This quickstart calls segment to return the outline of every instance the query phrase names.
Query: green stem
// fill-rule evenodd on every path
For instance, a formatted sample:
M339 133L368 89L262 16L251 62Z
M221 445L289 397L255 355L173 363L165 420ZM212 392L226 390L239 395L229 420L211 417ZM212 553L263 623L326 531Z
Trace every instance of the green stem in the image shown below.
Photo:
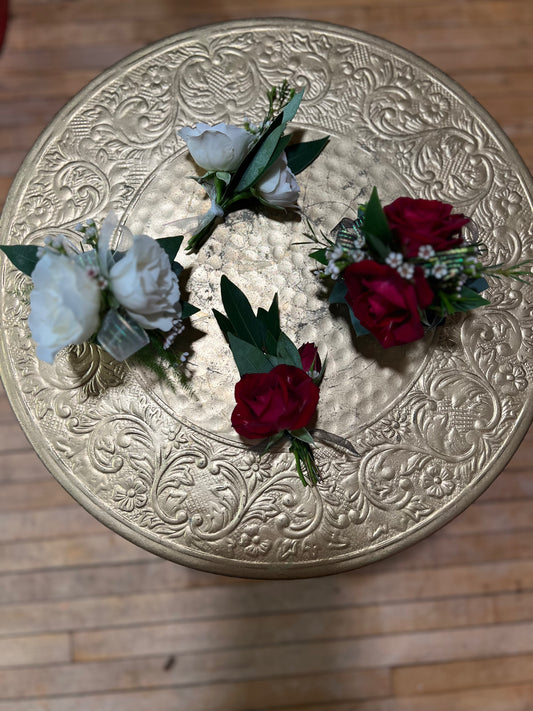
M219 203L222 209L226 212L227 208L233 204L239 201L248 199L252 197L252 193L248 190L237 194L225 200L221 203Z
M201 230L196 234L191 237L188 242L186 249L188 253L194 252L197 253L215 229L217 222L217 217L213 217L213 219Z
M310 485L312 486L316 485L319 479L319 474L316 465L311 447L309 444L298 439L293 436L290 431L286 431L291 441L290 452L294 454L297 472L304 486Z

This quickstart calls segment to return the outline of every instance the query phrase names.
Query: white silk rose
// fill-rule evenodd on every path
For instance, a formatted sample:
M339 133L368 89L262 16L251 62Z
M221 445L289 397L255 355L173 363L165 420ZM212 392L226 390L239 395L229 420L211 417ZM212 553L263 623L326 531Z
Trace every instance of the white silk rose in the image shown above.
M133 244L124 257L114 264L109 271L109 287L117 300L140 326L146 329L158 329L168 332L172 327L174 321L181 316L180 291L177 278L171 267L168 255L151 237L144 235L133 236Z
M198 166L208 171L222 171L231 173L239 167L251 147L254 140L254 136L243 128L222 123L212 126L199 122L195 128L185 127L177 132L185 141L192 157Z
M32 273L33 287L30 298L31 310L28 320L33 339L37 345L37 358L52 365L56 353L67 345L83 343L97 331L100 321L101 291L96 281L88 275L87 270L73 259L61 254L45 253L39 260Z
M294 175L288 166L286 154L283 152L270 168L265 173L255 187L255 191L259 198L270 205L282 208L297 208L297 202L300 191L299 187Z

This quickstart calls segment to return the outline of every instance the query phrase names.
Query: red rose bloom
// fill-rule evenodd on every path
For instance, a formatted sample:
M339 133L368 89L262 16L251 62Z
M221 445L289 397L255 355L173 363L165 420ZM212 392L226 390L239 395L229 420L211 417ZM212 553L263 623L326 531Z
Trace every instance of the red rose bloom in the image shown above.
M461 228L471 220L460 213L451 214L452 206L436 200L413 199L408 197L401 197L383 209L393 234L400 242L405 257L417 257L420 247L424 245L431 245L436 252L450 249L463 244L463 239L460 235Z
M322 367L322 364L319 356L317 346L313 343L307 342L301 346L298 350L301 358L303 370L308 373L312 370L319 373Z
M319 398L319 389L302 369L284 364L277 366L267 373L245 374L235 386L236 406L231 417L232 426L242 436L251 439L260 439L268 437L285 430L296 430L306 427L315 412Z
M347 288L346 300L360 323L374 335L383 347L389 347L414 341L422 337L424 332L418 308L424 309L432 302L434 295L420 267L416 267L413 282L403 279L393 267L370 260L365 260L350 265L344 270L343 275Z

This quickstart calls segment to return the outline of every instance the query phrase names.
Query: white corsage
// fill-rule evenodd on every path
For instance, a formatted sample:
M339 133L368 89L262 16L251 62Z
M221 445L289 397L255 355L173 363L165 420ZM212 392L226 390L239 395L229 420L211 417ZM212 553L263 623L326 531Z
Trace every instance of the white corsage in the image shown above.
M198 310L181 300L178 276L182 268L174 261L183 237L171 237L155 240L146 235L134 235L124 226L119 226L117 217L111 212L98 232L93 220L76 226L75 233L70 238L63 235L45 237L44 246L22 245L0 246L15 266L33 279L33 287L30 298L31 309L28 322L39 360L52 364L57 353L65 346L79 344L93 339L116 360L123 361L150 345L153 353L141 360L147 364L162 359L168 365L182 365L188 355L170 348L177 335L184 330L183 320ZM114 235L127 242L127 249L112 251L109 245ZM161 375L161 365L156 365L153 369Z

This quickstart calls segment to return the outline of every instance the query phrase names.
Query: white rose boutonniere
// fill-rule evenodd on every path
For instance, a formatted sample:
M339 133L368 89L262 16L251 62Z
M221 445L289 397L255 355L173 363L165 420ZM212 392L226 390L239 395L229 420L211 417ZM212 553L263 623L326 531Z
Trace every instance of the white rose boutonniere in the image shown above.
M205 214L196 218L187 218L173 223L180 229L193 233L187 244L188 252L197 252L229 210L234 210L238 203L254 200L284 209L296 209L299 191L295 176L317 158L330 138L288 145L292 136L283 135L288 124L294 118L303 96L303 91L296 93L285 80L280 87L273 87L267 94L269 105L267 113L259 127L245 121L244 128L221 123L211 127L199 122L195 128L186 127L179 130L178 134L186 143L192 157L199 167L208 172L195 179L205 190L212 204Z

